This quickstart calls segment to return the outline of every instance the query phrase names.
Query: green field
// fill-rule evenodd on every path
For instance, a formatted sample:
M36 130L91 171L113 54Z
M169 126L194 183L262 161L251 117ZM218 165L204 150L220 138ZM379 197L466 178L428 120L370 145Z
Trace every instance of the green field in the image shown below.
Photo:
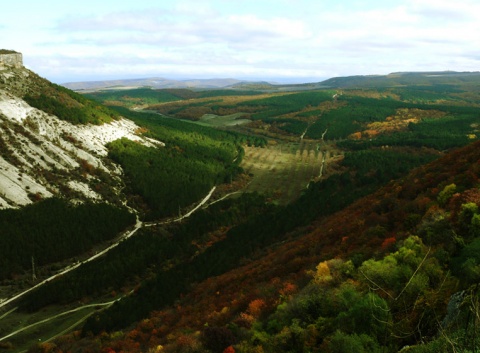
M342 152L325 143L310 141L303 141L296 143L284 143L272 144L264 148L250 147L246 148L244 160L241 166L252 178L244 191L249 192L256 192L267 195L274 202L282 205L286 205L299 197L304 189L308 187L308 183L318 181L322 178L328 176L334 169L335 164L342 160Z
M239 113L232 114L223 116L212 114L205 114L199 119L198 123L202 125L214 127L227 127L245 124L248 124L251 120L241 118L245 114Z

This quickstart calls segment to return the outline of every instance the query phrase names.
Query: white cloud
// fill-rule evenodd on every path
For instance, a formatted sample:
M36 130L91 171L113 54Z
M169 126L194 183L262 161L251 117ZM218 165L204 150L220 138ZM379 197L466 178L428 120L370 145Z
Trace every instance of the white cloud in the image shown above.
M480 9L480 5L478 2L469 0L456 1L446 0L409 0L408 3L412 10L412 12L417 14L428 20L442 20L444 24L452 22L477 20Z
M63 20L59 23L57 30L60 34L70 33L72 43L107 45L131 44L136 45L167 45L175 47L184 45L218 43L228 44L233 46L250 47L257 45L267 45L272 41L287 41L304 39L311 36L303 22L283 17L263 18L253 14L243 15L218 16L216 12L204 11L202 16L189 10L182 9L175 11L153 10L124 13L113 13L91 18L82 17Z
M321 76L381 73L396 71L435 69L472 70L478 65L480 40L480 3L475 0L459 0L455 2L442 0L394 0L380 3L373 1L329 2L306 0L300 2L292 0L262 1L207 0L164 2L154 8L150 0L135 0L139 4L132 10L130 5L123 2L118 11L113 11L102 2L102 10L93 14L88 11L73 11L47 24L58 23L48 33L39 31L15 40L28 48L24 55L25 61L40 67L48 75L60 75L62 71L71 75L142 75L207 75L238 77L242 75L273 76L297 75L302 76Z
M146 10L123 12L115 12L99 15L95 17L87 16L70 16L59 21L57 25L57 30L61 32L65 31L76 32L105 32L126 31L145 32L147 33L165 29L170 22L169 18L172 16L172 12L168 10L151 9Z

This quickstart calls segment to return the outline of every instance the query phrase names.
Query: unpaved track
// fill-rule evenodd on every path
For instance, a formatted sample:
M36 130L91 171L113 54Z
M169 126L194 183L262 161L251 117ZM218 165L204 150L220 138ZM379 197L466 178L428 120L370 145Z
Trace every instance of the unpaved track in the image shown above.
M93 261L102 256L117 246L123 241L131 237L140 229L145 226L150 226L160 224L165 224L174 222L178 222L190 216L206 203L212 195L216 187L213 187L204 199L194 208L182 217L171 219L166 221L152 222L145 224L137 218L134 228L126 231L118 237L116 241L108 247L85 260L73 264L68 266L58 273L38 283L34 286L7 299L0 303L0 309L22 297L26 294L57 278L66 274L74 270L83 264Z
M22 327L22 328L10 333L6 336L0 337L0 342L6 339L16 335L22 332L30 329L34 327L51 321L59 317L74 313L81 310L92 307L105 306L109 307L114 303L120 299L118 299L113 301L102 303L90 304L78 307L74 309L63 312L59 314L54 315L50 317L26 326ZM90 313L86 318L91 315Z
M124 240L129 238L134 235L137 231L143 227L178 222L189 217L195 212L208 202L216 188L214 186L205 197L190 211L181 217L167 220L168 221L151 222L147 224L140 221L137 215L137 220L133 229L128 230L121 234L113 244L85 260L68 266L60 272L40 282L34 286L9 298L0 303L0 309L7 306L28 293L53 280L74 270L83 264L94 260L105 254L117 246ZM63 316L91 307L103 306L108 307L112 305L124 297L112 301L104 303L87 304L76 308L47 318L32 324L23 327L0 338L0 342L8 338L39 325L47 323L59 317ZM46 342L50 341L59 336L68 332L79 325L94 313L93 312L86 315L65 330L64 330L49 338ZM15 311L18 308L12 308L12 309L1 315L0 319L4 318Z
M24 291L19 293L0 303L0 308L1 308L15 301L30 292L53 280L74 270L83 264L92 261L105 254L109 251L117 246L122 241L129 238L137 232L143 225L143 224L137 217L137 221L133 229L124 233L118 238L117 237L117 241L108 247L85 260L68 266L60 272L38 283L34 286Z

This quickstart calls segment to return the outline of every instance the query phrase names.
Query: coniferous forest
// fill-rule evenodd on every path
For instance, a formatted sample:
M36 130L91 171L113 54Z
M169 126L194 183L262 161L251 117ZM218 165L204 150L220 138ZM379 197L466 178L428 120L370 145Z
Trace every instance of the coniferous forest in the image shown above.
M31 258L33 257L39 266L63 260L91 249L94 244L111 239L135 221L135 216L126 209L104 204L92 204L72 205L65 199L50 198L18 210L0 210L0 227L3 233L0 238L2 253L0 260L0 278L5 279L31 268Z

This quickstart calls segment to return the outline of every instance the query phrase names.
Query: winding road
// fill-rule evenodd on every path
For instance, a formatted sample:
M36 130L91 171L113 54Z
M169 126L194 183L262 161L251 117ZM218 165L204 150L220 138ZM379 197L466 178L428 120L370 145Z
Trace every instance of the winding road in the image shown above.
M105 254L112 249L119 245L120 242L127 239L133 235L143 226L143 222L140 221L137 216L137 220L133 230L129 231L125 233L114 243L108 247L92 256L84 261L75 263L66 267L60 272L38 283L34 286L24 291L19 293L0 303L0 308L1 308L11 303L20 298L26 294L57 278L74 270L83 264L92 261Z
M0 303L0 309L5 306L12 303L26 294L36 289L54 279L64 275L74 270L85 263L93 261L119 245L123 241L134 235L137 231L143 227L149 227L157 225L162 225L181 221L189 217L207 203L217 187L213 187L209 192L191 211L180 217L161 221L145 223L139 220L137 214L136 223L133 229L125 231L118 238L115 243L85 260L69 265L60 272L40 282L34 286L7 299ZM108 307L112 305L123 298L124 296L115 300L103 303L90 304L81 306L77 308L63 312L26 326L10 333L0 338L0 342L6 339L37 326L48 322L60 317L91 307L97 307L101 306ZM44 342L50 341L59 336L68 332L80 324L95 312L91 312L81 318L68 328L58 333ZM4 318L16 310L16 307L0 316L0 320Z
M0 342L8 338L16 335L22 332L30 329L38 325L46 323L55 319L59 317L67 315L90 307L106 306L110 306L122 298L116 300L104 303L89 304L70 310L61 313L40 321L34 323L23 327L22 328L10 333L6 336L0 337ZM92 315L94 313L90 313L85 317L81 319L83 320L87 318L87 317ZM74 325L78 325L79 321ZM13 309L14 310L17 308Z

